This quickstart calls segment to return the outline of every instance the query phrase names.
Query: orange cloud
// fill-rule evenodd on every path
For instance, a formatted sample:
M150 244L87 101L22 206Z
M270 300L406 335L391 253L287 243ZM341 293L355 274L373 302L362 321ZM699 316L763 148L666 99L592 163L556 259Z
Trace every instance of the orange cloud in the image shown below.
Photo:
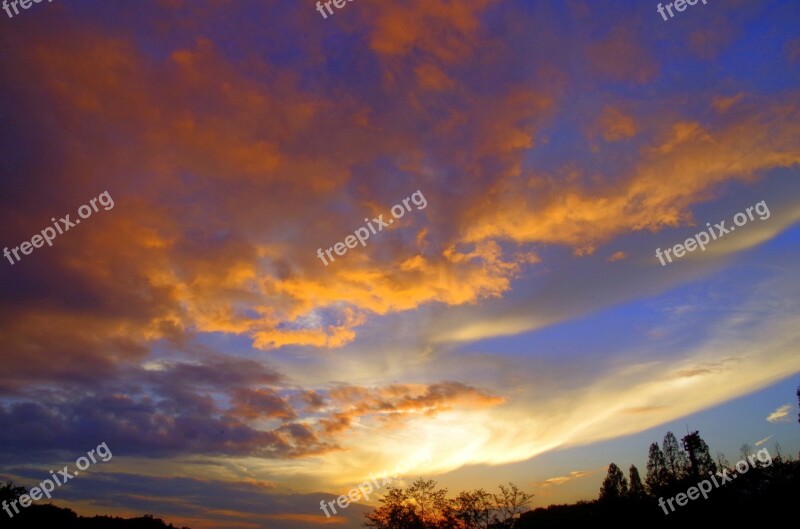
M478 15L496 0L465 0L458 2L451 2L444 0L412 0L408 2L399 2L385 3L374 9L378 11L371 37L371 48L381 55L394 56L409 54L413 50L424 52L444 62L456 62L465 60L474 50L473 36L478 30Z
M720 113L725 113L732 107L741 101L745 97L745 93L740 93L735 95L727 97L723 96L714 96L712 103L712 108L716 111Z
M295 411L291 408L286 400L280 396L272 389L259 389L237 388L233 394L231 411L234 415L248 419L265 418L280 418L285 420L289 420L297 418Z
M692 222L688 207L711 197L721 182L754 180L761 171L797 163L795 107L788 101L767 101L762 112L742 103L732 106L718 125L665 117L663 127L632 118L620 105L606 107L598 123L609 142L649 133L656 138L629 167L616 168L603 187L584 184L582 168L571 167L567 178L529 167L525 157L548 140L542 131L559 109L558 89L544 81L504 85L492 94L458 85L456 71L481 36L480 17L493 1L418 1L363 8L377 23L370 38L388 94L398 93L416 112L404 114L358 96L341 83L319 93L304 88L296 77L265 61L244 66L226 57L213 41L202 37L153 61L126 39L90 33L46 36L22 53L34 77L67 129L60 172L73 185L114 184L112 193L122 204L72 244L71 252L60 251L51 271L69 271L79 281L115 295L109 302L136 309L135 326L101 318L105 333L139 345L163 337L179 340L183 334L218 332L249 336L257 349L305 346L336 349L353 341L371 316L415 309L425 304L465 305L504 295L525 267L539 262L538 253L527 244L561 244L582 256L619 234ZM316 247L343 239L367 215L384 209L404 195L383 197L376 182L396 172L414 184L438 181L440 174L458 172L461 192L427 188L428 208L326 268L313 256ZM630 30L617 28L588 51L603 76L638 83L650 81L659 71ZM376 179L373 160L383 158L399 161ZM19 219L32 222L40 212L20 210ZM99 160L85 145L109 153ZM407 59L419 50L425 57L421 63ZM420 131L432 131L421 141Z
M459 407L465 407L472 410L480 408L496 406L505 402L503 398L491 395L477 389L458 382L443 382L429 385L415 384L392 385L381 388L369 388L358 386L343 386L329 390L330 399L338 410L332 414L330 419L324 419L320 421L327 433L336 433L346 430L354 421L368 418L374 418L395 423L419 414L431 416Z
M599 192L555 183L544 177L533 177L533 184L517 185L517 192L508 194L502 207L489 208L478 202L470 212L473 221L465 237L468 241L505 238L522 243L531 242L569 245L579 253L592 253L597 245L623 233L647 229L652 230L693 222L688 207L692 204L710 199L718 185L727 181L754 181L761 172L778 167L790 167L800 162L800 151L795 140L800 132L796 119L799 110L789 99L762 103L758 110L752 105L742 106L735 115L714 129L707 128L696 122L676 121L661 132L660 143L642 150L640 160L627 176L609 182ZM535 189L535 196L527 199L526 187Z
M446 75L443 71L432 64L421 64L414 69L417 76L418 82L422 88L430 90L448 90L454 88L455 82Z
M609 142L613 142L632 137L636 135L638 131L637 125L632 117L623 113L617 108L606 106L599 118L597 126L600 129L602 137Z

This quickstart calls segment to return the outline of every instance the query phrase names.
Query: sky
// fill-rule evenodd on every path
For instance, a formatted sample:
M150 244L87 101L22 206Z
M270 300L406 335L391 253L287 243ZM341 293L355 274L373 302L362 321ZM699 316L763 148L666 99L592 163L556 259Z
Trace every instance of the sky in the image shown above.
M707 1L663 19L656 2L557 0L355 0L321 13L313 2L207 0L55 1L0 15L0 145L0 344L0 478L30 487L104 442L112 454L54 492L53 502L85 514L152 515L195 529L358 528L376 496L326 518L319 505L376 476L404 469L391 484L403 487L421 475L454 492L513 482L534 496L533 507L595 498L610 461L644 471L648 445L666 434L698 430L713 451L735 463L742 443L800 456L797 391L800 378L800 10L794 1Z

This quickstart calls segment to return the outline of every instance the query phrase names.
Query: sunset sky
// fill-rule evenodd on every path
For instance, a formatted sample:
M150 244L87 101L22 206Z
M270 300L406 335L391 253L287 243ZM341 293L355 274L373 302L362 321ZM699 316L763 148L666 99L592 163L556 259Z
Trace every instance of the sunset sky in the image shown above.
M0 255L0 478L29 488L104 441L114 455L53 493L53 502L83 514L152 515L195 529L357 528L374 501L362 501L327 519L318 507L369 478L409 463L397 486L424 475L454 492L512 482L535 495L533 507L595 498L609 462L644 471L648 445L671 430L679 437L697 429L712 449L735 463L743 443L797 455L800 450L797 389L800 376L800 13L797 1L707 0L664 22L652 0L353 0L323 19L313 1L241 0L52 1L35 4L11 18L0 10L0 179L0 248L15 249L104 193L114 201L19 260ZM655 255L724 220L731 232L663 266ZM326 265L318 256L379 216L392 223ZM400 219L389 210L416 193ZM742 226L732 218L761 203Z

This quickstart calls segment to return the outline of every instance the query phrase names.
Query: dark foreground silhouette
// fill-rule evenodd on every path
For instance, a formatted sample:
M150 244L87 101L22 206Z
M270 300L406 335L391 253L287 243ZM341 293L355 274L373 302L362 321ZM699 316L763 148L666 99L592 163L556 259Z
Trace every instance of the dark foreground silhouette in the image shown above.
M539 508L521 515L514 529L585 527L588 522L605 522L622 527L674 528L676 523L684 527L701 527L736 521L737 525L754 524L762 525L778 522L792 526L797 525L797 510L795 502L800 498L800 461L782 455L779 446L754 450L746 444L742 446L739 460L731 465L721 453L713 461L706 444L695 431L682 439L683 451L673 434L667 431L661 448L654 442L649 449L646 480L643 484L635 466L631 464L628 481L615 463L610 465L597 500Z
M36 527L49 527L55 529L175 529L172 524L167 525L160 519L147 515L137 518L127 519L105 516L85 517L79 516L72 510L45 504L43 505L32 505L25 509L21 509L19 514L15 514L13 518L9 518L5 511L0 511L0 528L19 529L30 529ZM10 484L1 488L8 490ZM185 527L181 529L190 529Z

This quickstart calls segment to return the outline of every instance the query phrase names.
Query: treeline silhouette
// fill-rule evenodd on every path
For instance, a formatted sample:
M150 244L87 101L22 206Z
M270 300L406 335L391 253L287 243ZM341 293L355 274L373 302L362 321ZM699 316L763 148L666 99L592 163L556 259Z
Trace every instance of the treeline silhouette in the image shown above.
M687 434L680 445L672 432L667 432L660 447L655 441L649 446L646 477L643 483L636 465L630 465L627 480L616 464L611 463L596 500L539 508L522 514L514 529L584 527L590 523L605 522L621 527L668 528L678 523L693 527L736 521L740 524L774 522L798 518L795 502L800 496L800 461L784 456L778 444L770 451L764 447L756 452L747 444L741 447L739 460L731 465L722 453L718 453L715 461L698 432ZM706 481L708 491L705 497L696 490L701 481ZM695 488L694 499L685 496L691 487ZM744 472L737 472L736 463L747 461L739 466ZM681 505L675 499L679 494L683 495ZM673 499L671 506L666 502Z
M499 494L490 493L482 489L461 493L455 498L450 499L446 497L447 489L436 489L436 481L419 478L406 489L390 486L380 501L383 504L373 511L365 514L366 519L365 526L376 529L440 529L473 528L512 529L522 513L526 511L534 495L521 491L514 483L509 483L509 487L499 486Z
M0 510L0 528L19 529L30 529L34 527L50 527L56 529L176 529L172 524L166 525L162 520L149 515L136 518L126 519L106 516L82 517L70 509L57 507L51 504L33 504L26 508L18 508L20 512L11 518L5 511ZM27 492L24 487L16 487L11 481L4 485L0 484L0 505L4 501L9 503ZM14 509L9 508L13 514ZM185 527L180 529L190 529Z
M764 448L755 453L747 444L741 447L741 460L748 462L745 472L737 472L720 452L715 460L698 432L688 433L679 443L673 432L667 432L661 445L655 442L649 447L646 475L643 481L635 464L630 466L627 479L617 464L611 463L596 500L582 501L568 505L555 505L528 510L534 495L521 491L516 485L500 486L500 494L493 494L481 489L461 493L454 498L447 498L447 489L438 489L435 481L419 478L407 488L389 487L375 510L365 514L365 526L374 529L544 529L583 528L599 522L622 528L672 528L676 522L688 527L732 521L760 523L796 519L796 506L793 502L800 498L800 462L783 455L777 443L771 452ZM704 479L708 482L706 499L695 490L694 499L685 496L691 487L697 488ZM684 494L680 505L673 497Z

